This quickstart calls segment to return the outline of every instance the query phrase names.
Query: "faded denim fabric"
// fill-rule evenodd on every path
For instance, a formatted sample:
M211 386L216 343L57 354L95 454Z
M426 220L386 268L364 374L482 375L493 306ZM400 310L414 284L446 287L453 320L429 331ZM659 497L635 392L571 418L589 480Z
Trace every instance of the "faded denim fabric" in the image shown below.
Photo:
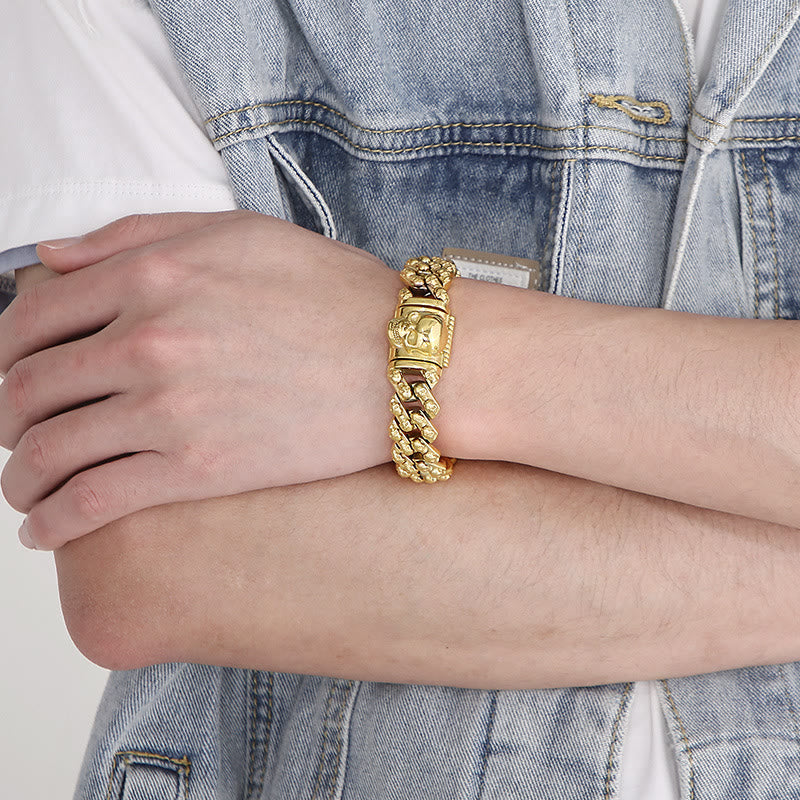
M727 316L796 319L800 314L800 0L730 0L707 83L696 86L690 40L671 0L486 0L482 3L398 0L151 0L244 207L286 218L375 253L396 269L412 254L435 254L448 245L541 260L546 291L606 303L667 308ZM80 800L190 798L194 800L437 800L533 798L603 800L615 796L632 684L538 691L486 691L366 682L187 665L164 665L110 676L76 796ZM800 798L800 668L791 664L662 681L660 694L676 752L682 798L693 800Z

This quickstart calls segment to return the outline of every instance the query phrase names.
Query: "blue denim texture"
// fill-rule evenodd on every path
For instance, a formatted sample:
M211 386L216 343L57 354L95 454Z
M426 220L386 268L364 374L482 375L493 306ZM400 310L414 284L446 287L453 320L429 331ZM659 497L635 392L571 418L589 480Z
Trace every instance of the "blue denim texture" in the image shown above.
M13 270L39 262L35 252L35 244L11 249L0 252L0 314L11 303L16 295L16 287Z
M241 206L285 218L368 250L398 269L409 255L462 247L538 259L544 266L546 291L598 302L657 307L725 316L797 319L800 314L800 25L800 0L730 0L708 81L697 87L690 41L670 0L488 0L483 3L397 0L151 0L227 168ZM606 800L615 794L632 684L535 691L488 691L378 683L176 664L113 674L98 715L76 797L80 800L127 798L378 800L528 799ZM800 798L800 667L788 664L661 681L659 690L678 762L681 796L692 800Z

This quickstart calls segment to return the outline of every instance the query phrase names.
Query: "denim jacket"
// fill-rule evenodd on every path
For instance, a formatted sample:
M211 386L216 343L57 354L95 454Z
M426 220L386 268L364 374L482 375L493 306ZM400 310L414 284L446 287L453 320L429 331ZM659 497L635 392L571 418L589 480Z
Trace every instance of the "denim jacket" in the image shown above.
M449 246L536 259L542 266L540 290L599 302L739 317L798 318L800 300L800 0L730 0L708 80L697 87L691 41L671 0L488 0L464 3L405 0L151 0L227 168L241 206L285 218L370 251L397 269L409 255L437 253ZM97 719L77 797L87 800L118 798L420 800L547 798L551 800L604 800L614 796L631 694L629 684L536 691L480 691L172 664L113 675ZM800 667L787 664L660 681L663 708L676 751L683 799L800 798Z

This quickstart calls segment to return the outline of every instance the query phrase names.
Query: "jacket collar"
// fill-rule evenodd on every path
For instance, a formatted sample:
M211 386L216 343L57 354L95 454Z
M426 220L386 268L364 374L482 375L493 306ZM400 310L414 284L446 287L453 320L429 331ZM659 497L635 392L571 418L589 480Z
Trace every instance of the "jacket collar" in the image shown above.
M741 104L772 60L800 15L800 0L729 0L722 20L718 39L712 57L709 74L697 97L690 122L690 133L692 140L701 150L710 151L719 143Z

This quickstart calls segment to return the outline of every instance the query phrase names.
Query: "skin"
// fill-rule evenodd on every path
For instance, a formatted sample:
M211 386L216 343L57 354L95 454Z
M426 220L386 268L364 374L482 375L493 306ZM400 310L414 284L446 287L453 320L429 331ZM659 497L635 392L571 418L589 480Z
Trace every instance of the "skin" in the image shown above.
M2 476L2 490L13 508L27 513L28 533L40 549L51 549L145 507L341 476L385 462L389 388L385 379L386 319L396 300L398 277L371 255L275 219L246 211L215 214L162 214L123 220L92 233L71 247L38 251L58 277L21 295L0 319L0 368L8 374L0 390L0 443L13 451ZM436 418L441 452L459 459L509 461L765 521L800 527L800 437L796 366L800 357L800 329L793 322L718 318L662 310L609 306L475 281L457 280L451 291L458 327L451 363L435 393L445 412Z
M478 461L458 464L457 480L424 489L398 479L389 464L332 479L199 501L167 504L133 513L57 550L56 557L65 618L78 646L93 660L116 669L173 659L382 680L500 688L536 688L688 674L740 666L796 660L800 655L796 629L798 536L794 528L674 502L518 464ZM420 527L420 520L436 520L435 528Z
M525 689L671 677L800 659L799 596L800 540L797 530L680 504L519 465L490 462L462 462L456 480L424 488L399 480L390 464L338 478L144 510L58 549L55 554L64 616L75 642L89 658L109 668L131 668L170 660L391 682Z

